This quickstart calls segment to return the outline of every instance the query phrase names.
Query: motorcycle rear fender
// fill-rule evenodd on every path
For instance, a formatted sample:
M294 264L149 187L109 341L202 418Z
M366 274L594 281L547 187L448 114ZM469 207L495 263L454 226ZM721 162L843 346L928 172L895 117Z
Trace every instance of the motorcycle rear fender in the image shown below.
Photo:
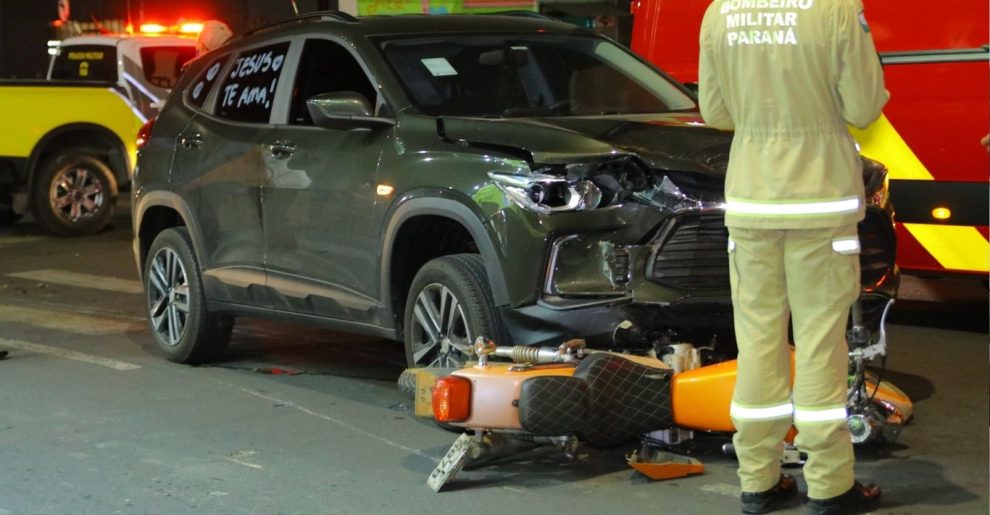
M521 370L509 370L516 365L505 363L497 363L481 367L472 367L460 369L450 374L468 379L472 385L472 394L470 416L464 421L451 424L456 426L484 429L522 430L517 404L523 381L533 377L556 376L572 376L576 367L572 365L563 365L535 366Z

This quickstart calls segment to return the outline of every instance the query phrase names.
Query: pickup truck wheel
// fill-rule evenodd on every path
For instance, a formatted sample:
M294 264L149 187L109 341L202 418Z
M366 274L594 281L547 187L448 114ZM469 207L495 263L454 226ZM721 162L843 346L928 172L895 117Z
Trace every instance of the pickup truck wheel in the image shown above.
M190 242L188 231L184 228L174 228L163 231L156 237L149 251L144 270L144 284L149 325L157 346L169 360L181 363L194 364L212 360L220 356L229 341L233 324L231 318L211 313L206 309L206 302L197 261Z
M457 254L437 258L426 263L415 276L407 298L404 320L404 337L407 363L408 367L459 367L468 361L470 354L469 350L476 338L482 336L493 339L497 342L503 341L501 324L497 317L487 276L481 256L474 254Z
M110 169L102 161L77 151L64 151L50 157L43 162L34 183L31 200L32 210L39 225L47 231L64 236L93 234L105 227L112 216L115 200L115 179Z

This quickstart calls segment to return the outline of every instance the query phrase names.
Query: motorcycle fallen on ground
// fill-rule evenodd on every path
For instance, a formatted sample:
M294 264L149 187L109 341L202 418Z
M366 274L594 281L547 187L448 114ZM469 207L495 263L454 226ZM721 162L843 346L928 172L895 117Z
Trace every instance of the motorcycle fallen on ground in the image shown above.
M416 415L432 418L447 428L463 431L428 479L428 485L437 492L462 469L476 467L541 445L557 446L567 458L575 457L580 443L607 448L639 438L640 448L626 457L630 466L656 480L702 473L705 467L697 459L670 452L677 445L693 439L696 432L729 434L735 430L728 414L738 367L735 359L703 365L700 350L689 344L663 342L643 355L585 349L582 340L571 340L558 347L500 346L479 336L473 348L477 361L460 368L409 368L400 379L400 387L414 395ZM847 338L849 345L848 425L853 442L858 445L893 443L914 412L912 402L903 391L866 368L869 361L886 356L885 319L893 300L887 302L878 330L870 331L863 325L858 301L853 307ZM800 463L800 453L789 444L783 456L784 463Z

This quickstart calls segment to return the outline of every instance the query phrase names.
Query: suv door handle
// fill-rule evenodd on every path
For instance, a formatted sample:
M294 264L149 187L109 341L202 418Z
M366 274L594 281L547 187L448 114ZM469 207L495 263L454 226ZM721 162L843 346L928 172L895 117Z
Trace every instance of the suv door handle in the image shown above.
M292 143L287 141L279 140L269 145L268 149L272 156L277 159L285 159L293 155L297 147Z
M180 145L185 149L189 149L200 148L203 144L203 140L201 135L197 133L193 134L181 135L179 141Z

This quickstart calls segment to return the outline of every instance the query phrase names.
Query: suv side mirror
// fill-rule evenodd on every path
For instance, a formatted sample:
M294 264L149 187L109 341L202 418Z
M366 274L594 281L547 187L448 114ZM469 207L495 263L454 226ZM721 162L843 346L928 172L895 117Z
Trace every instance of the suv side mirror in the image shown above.
M374 116L372 108L368 100L359 93L347 91L339 91L320 94L310 98L306 102L307 109L316 126L329 129L353 129L358 128L369 129L379 126L396 124L394 119Z

